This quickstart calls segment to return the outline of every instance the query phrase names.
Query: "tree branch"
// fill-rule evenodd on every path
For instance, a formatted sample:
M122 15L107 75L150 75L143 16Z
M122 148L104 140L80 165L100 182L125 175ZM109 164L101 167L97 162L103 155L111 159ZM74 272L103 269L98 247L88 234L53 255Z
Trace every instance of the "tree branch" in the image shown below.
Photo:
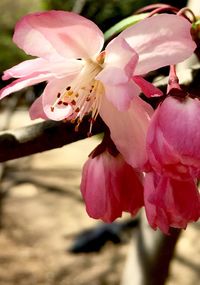
M58 148L71 143L88 137L87 133L88 133L90 123L86 117L81 124L78 131L74 130L76 125L69 122L64 123L64 122L47 121L33 125L18 129L14 130L0 132L0 162L18 158L37 153L52 149ZM96 121L93 126L92 133L94 135L104 131L104 125L103 121L99 117Z

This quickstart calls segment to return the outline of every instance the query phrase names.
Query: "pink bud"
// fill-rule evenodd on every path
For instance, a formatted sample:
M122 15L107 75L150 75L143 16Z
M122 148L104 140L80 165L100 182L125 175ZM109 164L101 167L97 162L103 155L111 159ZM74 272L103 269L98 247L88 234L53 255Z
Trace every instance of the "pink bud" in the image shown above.
M147 136L147 150L150 163L153 169L161 174L163 173L175 178L188 179L192 174L192 177L200 177L200 132L199 128L200 124L200 102L197 98L193 99L188 96L182 99L178 99L171 97L166 98L162 104L158 107L153 116L149 128Z
M86 209L89 216L96 219L101 219L106 222L111 222L122 215L122 211L129 212L134 216L143 204L143 187L141 181L142 175L134 170L131 166L127 164L121 155L113 156L107 151L106 151L93 158L89 158L85 164L83 170L81 185L81 191L86 205Z

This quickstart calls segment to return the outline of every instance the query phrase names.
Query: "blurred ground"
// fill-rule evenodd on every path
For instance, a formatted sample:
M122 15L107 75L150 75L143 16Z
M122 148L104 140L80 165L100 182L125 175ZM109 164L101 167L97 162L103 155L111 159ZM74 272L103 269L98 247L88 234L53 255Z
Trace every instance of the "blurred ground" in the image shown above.
M86 214L79 190L81 168L88 155L98 142L98 138L90 138L90 139L72 144L59 149L12 161L5 164L5 175L1 186L8 194L5 200L3 219L3 228L0 234L0 285L99 285L119 285L120 276L122 272L127 251L129 247L128 242L116 245L108 242L99 253L81 254L72 254L67 250L72 246L74 239L82 230L91 228L101 223L89 218ZM198 238L200 224L192 224L182 235L179 241L175 258L172 263L169 281L166 285L198 285L200 278L200 245ZM30 124L27 111L18 111L12 117L10 128Z

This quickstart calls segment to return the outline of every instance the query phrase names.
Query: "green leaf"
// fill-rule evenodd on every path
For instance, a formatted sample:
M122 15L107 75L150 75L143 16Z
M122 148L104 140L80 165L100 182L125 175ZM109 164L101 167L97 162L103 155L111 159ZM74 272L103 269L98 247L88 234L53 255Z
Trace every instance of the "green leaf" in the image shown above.
M106 41L113 38L113 37L121 32L128 27L133 25L142 20L148 16L148 13L141 13L143 14L134 15L126 18L116 24L104 33L105 41Z
M198 20L192 24L192 28L195 29L199 28L200 23L200 19Z

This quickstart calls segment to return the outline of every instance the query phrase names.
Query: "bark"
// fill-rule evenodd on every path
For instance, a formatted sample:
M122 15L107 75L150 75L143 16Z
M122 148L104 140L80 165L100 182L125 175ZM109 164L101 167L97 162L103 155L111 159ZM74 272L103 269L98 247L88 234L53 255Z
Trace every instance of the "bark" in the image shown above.
M4 162L9 160L18 158L37 153L56 148L58 148L76 141L87 138L90 124L88 119L84 119L79 128L76 132L76 125L72 123L68 122L63 122L47 121L30 126L14 130L0 132L0 149L2 150L0 153L0 162ZM93 135L103 132L104 128L104 123L99 117L94 124L92 130Z
M170 235L165 235L158 230L157 231L153 231L148 224L145 217L144 212L140 220L140 225L137 234L132 239L126 263L124 272L122 278L121 285L164 285L169 273L170 262L173 256L175 247L181 232L180 230L176 229L171 229Z

